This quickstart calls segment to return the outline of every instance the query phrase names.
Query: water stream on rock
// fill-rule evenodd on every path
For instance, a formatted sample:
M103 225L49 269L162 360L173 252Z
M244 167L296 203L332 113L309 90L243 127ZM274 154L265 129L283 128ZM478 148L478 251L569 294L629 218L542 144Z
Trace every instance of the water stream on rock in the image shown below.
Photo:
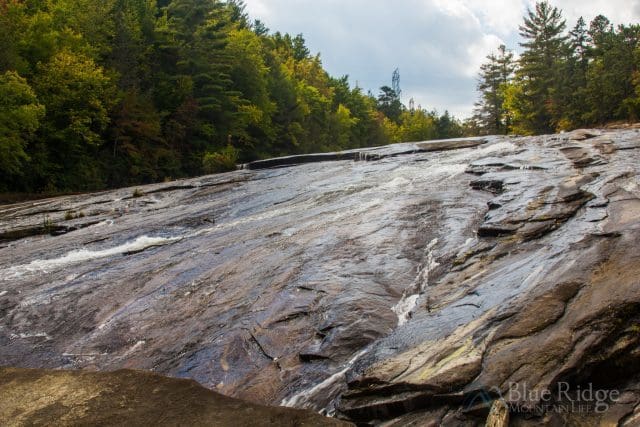
M404 291L402 297L398 303L391 308L398 315L398 326L404 325L410 318L420 296L425 292L428 285L429 272L441 265L434 260L433 249L438 242L437 238L431 241L425 250L426 252L426 264L418 267L418 273L412 285Z

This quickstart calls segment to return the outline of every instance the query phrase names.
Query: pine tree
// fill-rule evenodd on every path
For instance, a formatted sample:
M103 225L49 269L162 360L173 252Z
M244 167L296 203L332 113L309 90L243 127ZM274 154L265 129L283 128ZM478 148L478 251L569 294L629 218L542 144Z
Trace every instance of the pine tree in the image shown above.
M636 93L638 69L637 53L640 46L640 25L619 26L615 31L606 18L599 16L592 22L589 32L593 40L594 47L587 77L586 99L589 109L586 116L589 121L595 124L601 124L614 120L637 120L640 115L640 105Z
M515 63L513 57L513 53L507 50L505 46L501 45L498 49L498 54L491 53L487 57L488 61L481 66L477 88L480 93L480 99L476 106L475 114L476 118L481 125L485 134L507 134L510 130L510 120L504 108L504 92L507 84L511 81L515 68Z
M584 18L580 17L573 29L569 32L570 40L570 46L574 56L578 59L581 69L586 70L588 64L589 46L590 39Z
M156 88L156 98L162 109L171 112L164 124L165 130L171 136L166 139L180 152L184 167L189 174L200 173L202 165L202 157L206 151L226 147L236 122L240 94L232 90L231 68L232 61L226 48L232 26L229 6L220 0L172 0L164 10L164 15L158 23L160 83Z
M114 36L111 42L111 48L107 63L119 74L118 87L123 90L141 90L145 79L151 72L151 52L155 39L155 17L158 13L154 3L147 0L117 0L112 11L114 23Z
M522 128L532 133L545 133L554 131L554 114L557 109L557 98L558 90L556 83L559 76L563 56L566 50L566 42L567 38L563 33L566 26L566 21L562 19L561 11L544 0L536 4L535 11L529 10L524 19L524 24L519 27L521 36L526 40L520 45L525 49L520 58L517 76L522 88L523 95L528 98L529 102L525 103L527 110L520 112L523 120Z
M586 124L584 117L584 113L586 106L586 96L587 74L589 65L590 45L589 47L590 40L584 19L581 16L574 27L569 33L570 37L562 70L562 76L560 87L562 91L558 96L560 104L558 109L560 112L561 118L556 126L561 130L566 130L578 127Z
M598 15L591 21L588 32L588 36L590 37L596 55L601 54L607 47L609 41L614 33L613 26L608 18L603 15Z

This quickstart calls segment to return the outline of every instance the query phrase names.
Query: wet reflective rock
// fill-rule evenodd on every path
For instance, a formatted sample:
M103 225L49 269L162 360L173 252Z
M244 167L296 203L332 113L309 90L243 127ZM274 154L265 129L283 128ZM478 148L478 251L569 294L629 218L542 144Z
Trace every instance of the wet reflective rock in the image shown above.
M223 394L259 403L307 408L364 423L431 422L446 425L483 425L494 400L502 396L512 410L511 422L526 419L515 408L540 408L540 401L508 394L511 384L524 385L538 395L566 383L573 389L588 384L629 393L638 382L640 310L640 190L638 186L640 132L631 127L535 137L498 137L410 144L264 161L232 173L128 189L0 206L0 364L25 367L109 370L131 367L194 380ZM637 415L637 401L611 405L619 420ZM537 422L546 422L550 412L532 413Z

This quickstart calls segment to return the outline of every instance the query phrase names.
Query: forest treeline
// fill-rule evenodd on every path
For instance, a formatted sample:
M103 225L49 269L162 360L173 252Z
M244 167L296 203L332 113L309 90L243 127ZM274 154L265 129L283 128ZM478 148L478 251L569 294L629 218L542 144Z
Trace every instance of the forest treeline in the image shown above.
M640 25L614 25L601 14L588 24L581 18L569 30L560 10L542 1L526 14L520 29L522 54L517 57L503 45L481 67L478 86L480 97L473 117L462 124L451 115L400 102L399 72L393 74L390 86L382 86L376 94L351 86L347 76L331 77L324 69L319 55L310 53L303 36L272 32L261 21L251 21L239 0L0 0L0 192L48 192L80 191L147 183L232 169L236 163L275 156L330 151L392 143L480 134L541 134L621 120L636 121L640 115Z
M489 56L481 68L478 86L480 96L473 119L466 124L477 132L487 134L542 134L584 127L601 125L614 121L637 121L640 115L640 25L613 25L604 15L599 15L588 24L581 18L569 29L560 9L545 2L536 3L535 9L529 10L519 28L522 52L518 59L504 45Z
M323 68L320 57L310 52L302 35L293 36L269 31L261 21L250 21L241 0L0 0L0 192L54 192L91 190L164 180L232 169L237 162L282 155L337 150L397 142L459 136L463 131L461 123L451 116L401 104L398 72L394 74L391 86L383 86L375 96L349 84L348 77L333 78Z

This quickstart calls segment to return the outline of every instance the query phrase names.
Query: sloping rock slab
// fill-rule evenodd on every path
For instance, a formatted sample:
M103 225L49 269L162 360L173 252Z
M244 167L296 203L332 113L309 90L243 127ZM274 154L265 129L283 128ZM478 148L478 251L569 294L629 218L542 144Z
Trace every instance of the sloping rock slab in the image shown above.
M554 143L554 138L538 137L519 140L519 152L512 156L520 164L537 164L545 158L546 169L502 170L500 158L479 159L471 163L485 168L472 171L483 172L482 180L469 179L470 188L483 191L504 181L504 192L488 203L489 208L472 238L459 248L454 258L439 246L431 255L437 263L427 263L429 278L408 322L377 343L347 376L348 388L341 396L337 411L352 421L377 425L407 425L419 417L421 425L468 426L491 425L487 418L495 401L507 404L510 425L582 425L638 425L640 406L640 279L640 189L638 185L638 152L609 150L602 153L602 161L593 161L587 169L581 159L595 156L588 141ZM604 134L615 146L638 137L632 132ZM595 399L581 392L595 389L600 397ZM508 413L494 413L501 423Z

